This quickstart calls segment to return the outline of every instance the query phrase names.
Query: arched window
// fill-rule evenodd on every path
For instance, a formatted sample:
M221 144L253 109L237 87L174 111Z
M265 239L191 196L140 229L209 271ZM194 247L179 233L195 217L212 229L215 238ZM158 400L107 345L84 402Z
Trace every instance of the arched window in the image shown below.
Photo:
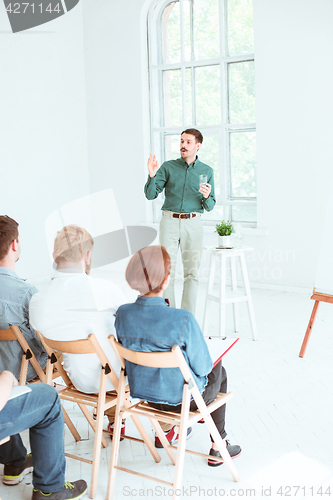
M252 0L159 0L154 3L149 12L148 21L148 39L150 84L151 140L153 150L161 161L179 157L179 135L185 128L198 128L205 138L200 151L200 159L214 168L217 205L213 211L205 214L204 220L218 221L228 219L253 225L256 221L256 143L254 67L253 16ZM157 200L154 215L158 219L162 200Z

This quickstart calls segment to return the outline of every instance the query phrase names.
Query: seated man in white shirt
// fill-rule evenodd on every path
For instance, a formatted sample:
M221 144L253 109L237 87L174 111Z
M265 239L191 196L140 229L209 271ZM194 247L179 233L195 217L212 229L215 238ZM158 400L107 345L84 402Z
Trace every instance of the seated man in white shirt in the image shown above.
M87 230L75 225L68 225L58 232L55 239L53 257L57 267L55 273L47 287L35 295L30 303L30 323L47 338L54 340L76 340L86 338L91 332L95 335L108 359L112 368L118 377L120 372L120 365L107 338L111 334L115 335L114 322L116 312L119 306L127 302L123 293L118 287L108 280L93 278L87 274L90 268L92 251L94 242ZM64 367L76 388L84 393L98 393L100 378L100 362L96 354L67 354L63 354ZM109 429L112 433L112 424L115 410L111 408L108 415L109 421ZM108 391L115 390L109 379L106 386Z

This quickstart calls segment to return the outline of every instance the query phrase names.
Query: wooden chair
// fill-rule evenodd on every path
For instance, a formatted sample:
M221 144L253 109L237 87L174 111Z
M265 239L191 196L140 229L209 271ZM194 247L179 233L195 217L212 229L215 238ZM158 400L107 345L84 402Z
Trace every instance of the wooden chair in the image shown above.
M61 377L66 386L72 386L72 382L63 368L62 363L58 360L59 355L51 347L47 345L43 336L40 332L36 330L36 333L45 350L48 354L48 358L47 363L45 374L45 383L52 385L52 381L55 377ZM81 441L81 437L79 433L70 418L64 407L62 405L62 409L65 423L70 431L76 442Z
M68 457L92 464L92 468L90 492L90 498L95 498L97 489L97 484L101 446L107 447L108 443L103 436L103 417L106 410L117 404L118 396L119 381L103 351L94 335L90 334L87 339L71 341L56 341L45 338L38 332L46 348L48 349L49 357L54 359L55 351L72 354L90 354L95 353L99 357L101 364L100 385L98 394L88 394L78 391L71 382L63 367L59 368L63 379L68 386L58 394L61 399L77 403L95 433L93 459L91 460L67 453L64 454ZM160 460L159 455L138 417L134 415L132 418L142 438L156 461ZM115 389L115 394L106 393L106 385L108 377ZM51 358L46 370L46 379L50 382L50 372L52 369L52 360ZM87 406L94 407L97 411L97 417L95 422ZM138 439L125 436L129 439L137 440Z
M15 325L10 325L10 328L5 330L0 330L0 341L18 341L20 344L23 351L19 383L21 385L25 385L26 381L28 366L29 361L36 372L39 379L38 381L46 382L46 375L29 346L19 327Z
M18 341L20 344L23 351L20 375L19 385L25 385L26 383L28 364L30 361L38 376L29 383L45 382L52 386L52 380L60 376L64 377L65 383L71 383L67 375L64 371L61 364L52 350L47 348L46 344L44 343L42 335L37 330L36 332L45 350L49 355L47 363L50 367L48 371L48 381L46 372L41 367L29 346L19 327L15 325L11 325L9 329L5 330L0 330L0 341ZM62 408L65 422L69 428L74 438L79 441L81 438L75 427L71 421L67 413L64 408Z
M163 352L139 352L126 349L111 335L110 342L116 353L121 364L121 370L119 382L119 395L115 418L115 425L111 456L108 487L106 500L113 498L116 470L120 470L149 479L160 482L165 485L174 489L173 500L176 498L176 490L181 488L185 452L208 458L208 455L185 449L187 432L188 428L203 418L222 457L221 461L225 462L235 482L239 481L239 476L225 445L211 417L212 412L230 400L233 396L231 392L226 394L220 393L212 404L206 405L192 375L179 346L174 346L171 351ZM121 422L127 415L143 417L148 417L162 444L175 468L175 474L173 483L137 472L117 465L119 445ZM129 407L124 404L126 378L125 373L125 360L142 366L160 368L179 368L184 378L181 414L157 410L149 406L147 402L141 401ZM179 436L178 447L172 446L168 442L160 425L159 421L179 426ZM189 411L191 394L199 409L195 412ZM172 450L177 449L176 457Z

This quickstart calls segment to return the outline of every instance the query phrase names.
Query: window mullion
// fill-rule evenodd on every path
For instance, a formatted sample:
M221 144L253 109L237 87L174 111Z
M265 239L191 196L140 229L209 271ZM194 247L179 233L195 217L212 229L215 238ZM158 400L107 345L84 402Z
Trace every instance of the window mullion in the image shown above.
M248 54L244 54L232 56L228 56L228 55L223 58L225 62L233 63L250 61L254 61L254 54L252 53Z
M179 0L180 6L180 19L181 41L181 69L182 91L182 115L183 127L186 123L186 82L185 77L186 79L185 66L184 62L185 60L185 47L184 24L184 0Z
M194 41L194 0L190 0L190 33L191 53L191 60L193 61L195 60Z
M228 149L228 137L224 126L228 123L228 109L227 105L228 101L228 88L226 78L226 66L224 60L226 53L226 47L227 39L226 41L225 20L226 4L227 0L219 0L219 16L220 38L220 70L221 92L221 122L222 126L221 137L221 152L220 159L221 163L220 168L220 189L222 200L224 217L228 218L229 214L227 214L228 207L226 202L228 198L228 168L229 164Z
M195 73L195 68L192 68L191 73L192 94L192 117L193 125L196 126L197 124L197 119L196 100L196 92Z
M186 61L185 66L188 67L199 66L199 67L203 66L207 66L216 65L220 64L220 58L213 58L211 59L206 59L194 61ZM153 69L159 68L168 69L180 69L182 64L180 63L169 63L167 64L162 64L153 66Z
M244 55L236 57L237 56L229 57L224 57L207 59L187 61L186 64L187 67L206 66L216 65L222 62L227 63L236 63L254 61L254 55L250 54L249 56ZM158 64L152 65L152 69L157 69L161 68L166 69L181 69L181 63L166 63L164 64Z
M245 124L239 123L241 124L227 124L225 125L225 129L231 131L231 132L236 131L255 131L256 129L256 123L251 123Z
M192 95L192 121L194 126L196 126L197 122L196 99L196 90L195 73L195 69L192 65L191 71L191 75ZM193 4L193 0L191 0L190 7L190 20L191 42L191 60L194 61L195 54L194 49L194 23L193 25L194 17Z

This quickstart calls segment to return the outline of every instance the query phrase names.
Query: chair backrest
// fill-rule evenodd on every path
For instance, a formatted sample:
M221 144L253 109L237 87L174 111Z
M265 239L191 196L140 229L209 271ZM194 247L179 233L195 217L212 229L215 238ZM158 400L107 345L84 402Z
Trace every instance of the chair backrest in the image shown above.
M115 351L123 369L125 369L125 360L142 366L158 368L179 368L184 378L184 381L188 384L191 379L194 384L195 382L179 346L173 346L170 351L145 352L137 351L133 351L125 348L117 341L112 334L109 339L112 346Z
M90 354L95 352L94 346L91 343L89 339L84 339L69 341L60 341L49 339L43 336L44 342L52 349L63 353L78 354Z
M58 359L56 352L46 342L46 340L40 332L36 329L36 333L39 339L48 355L48 358L46 370L46 382L51 386L53 371L54 367L56 367L58 373L62 378L67 386L71 385L71 381L69 378L62 365Z
M45 337L39 332L37 333L50 356L50 353L56 351L71 354L96 354L99 358L101 365L104 369L116 391L118 390L119 381L111 365L94 334L89 334L87 339L83 339L68 341L62 341L52 340ZM67 379L64 379L66 383L71 383L66 373ZM64 378L63 373L59 374ZM64 372L63 367L61 372Z
M22 333L20 329L17 325L10 325L10 328L5 330L0 330L0 341L18 341L23 351L23 355L21 367L20 381L20 385L24 385L26 381L28 362L30 362L41 381L44 381L46 376L43 370L38 362L25 338Z
M17 340L16 336L15 335L11 329L11 328L4 330L0 330L0 341L8 341Z

